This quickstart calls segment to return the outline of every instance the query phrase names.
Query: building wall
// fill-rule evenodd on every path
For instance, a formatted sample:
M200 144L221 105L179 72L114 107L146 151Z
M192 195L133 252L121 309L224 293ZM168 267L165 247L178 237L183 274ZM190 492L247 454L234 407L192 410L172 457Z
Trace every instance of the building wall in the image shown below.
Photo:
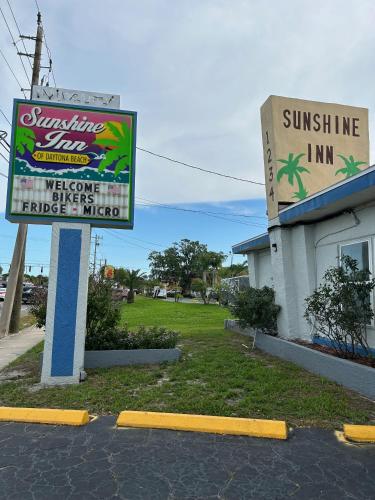
M303 338L307 340L311 338L311 327L304 318L305 300L321 282L324 273L331 265L338 265L340 252L340 245L369 239L370 261L370 269L375 275L375 207L356 208L356 217L349 213L324 221L314 224L272 228L270 232L271 250L248 253L249 274L251 286L261 287L265 285L273 286L275 290L276 302L282 306L278 321L279 336L287 338ZM368 331L368 340L371 347L375 347L375 329L373 325ZM272 248L273 243L277 248Z

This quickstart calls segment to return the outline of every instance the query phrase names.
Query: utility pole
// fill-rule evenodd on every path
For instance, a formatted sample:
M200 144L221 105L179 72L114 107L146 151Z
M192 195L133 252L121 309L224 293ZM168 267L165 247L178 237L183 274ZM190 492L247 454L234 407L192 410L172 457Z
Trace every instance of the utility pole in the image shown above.
M8 279L7 290L0 320L0 338L10 333L18 333L19 329L22 300L23 283L25 262L26 241L28 228L27 224L19 224L16 241L13 254L11 268ZM41 21L41 13L38 11L37 20L37 30L36 37L23 37L35 40L35 49L33 59L32 86L39 84L39 79L41 60L43 37L43 29ZM21 54L28 56L30 54Z
M93 274L95 277L96 269L96 264L97 252L97 248L100 244L100 240L102 240L102 237L97 234L95 234L94 239L94 250L93 269Z

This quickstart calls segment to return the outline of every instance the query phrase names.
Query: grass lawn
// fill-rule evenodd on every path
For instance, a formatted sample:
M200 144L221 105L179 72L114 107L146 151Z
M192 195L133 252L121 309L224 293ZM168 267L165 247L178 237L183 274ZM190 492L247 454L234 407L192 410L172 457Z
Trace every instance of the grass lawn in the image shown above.
M88 370L88 379L84 383L74 386L39 389L38 360L41 345L35 347L11 365L12 369L23 370L25 374L17 380L1 382L0 387L0 406L22 406L76 408L86 408L93 414L116 414L125 409L191 413L258 418L285 419L292 425L316 425L328 428L339 428L344 422L359 423L374 423L374 407L373 403L322 378L312 375L292 364L285 362L256 350L252 352L248 347L249 339L224 330L223 321L228 315L227 311L214 305L172 303L138 297L135 304L123 306L122 320L132 327L140 325L161 325L181 331L180 345L183 351L183 358L179 363L150 366Z

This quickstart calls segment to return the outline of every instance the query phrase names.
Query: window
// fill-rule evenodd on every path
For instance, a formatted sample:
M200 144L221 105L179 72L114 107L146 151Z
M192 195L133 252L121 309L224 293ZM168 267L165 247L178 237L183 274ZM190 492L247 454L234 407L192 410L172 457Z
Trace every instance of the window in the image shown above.
M359 271L370 271L369 250L369 241L361 241L363 242L358 242L341 246L340 259L344 256L348 256L356 260L358 264Z
M367 240L358 242L354 242L350 244L340 245L340 262L343 256L349 256L357 261L358 269L360 271L367 271L372 272L372 268L370 258L370 254L369 241ZM373 305L373 294L369 293L368 302ZM374 320L373 320L369 326L374 326Z

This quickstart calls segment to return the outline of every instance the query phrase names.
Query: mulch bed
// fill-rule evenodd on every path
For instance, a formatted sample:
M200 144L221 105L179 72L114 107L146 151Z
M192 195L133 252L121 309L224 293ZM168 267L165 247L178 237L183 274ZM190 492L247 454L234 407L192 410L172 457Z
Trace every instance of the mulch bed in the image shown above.
M346 359L353 362L375 368L375 358L371 357L361 357L359 356L355 358L351 359L341 356L331 347L307 342L307 341L297 339L292 341L297 344L302 345L305 347L325 353L342 359Z

